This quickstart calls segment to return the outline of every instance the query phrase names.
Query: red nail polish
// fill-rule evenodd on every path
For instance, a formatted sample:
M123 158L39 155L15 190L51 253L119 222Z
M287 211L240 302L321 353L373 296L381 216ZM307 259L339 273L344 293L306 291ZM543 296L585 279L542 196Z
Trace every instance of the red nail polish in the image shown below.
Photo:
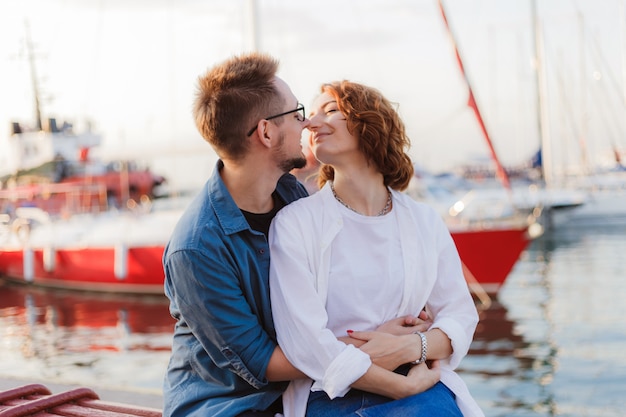
M347 333L351 334L353 331L354 330L347 330Z

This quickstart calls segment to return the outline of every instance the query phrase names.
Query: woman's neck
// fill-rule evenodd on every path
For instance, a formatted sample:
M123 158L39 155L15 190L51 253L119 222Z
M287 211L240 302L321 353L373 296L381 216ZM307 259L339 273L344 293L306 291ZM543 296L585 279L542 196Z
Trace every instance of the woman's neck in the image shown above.
M354 211L367 216L374 216L385 214L391 209L389 201L390 197L388 189L384 184L384 179L381 173L368 170L358 172L348 175L340 170L335 170L334 180L332 183L333 192L338 201Z

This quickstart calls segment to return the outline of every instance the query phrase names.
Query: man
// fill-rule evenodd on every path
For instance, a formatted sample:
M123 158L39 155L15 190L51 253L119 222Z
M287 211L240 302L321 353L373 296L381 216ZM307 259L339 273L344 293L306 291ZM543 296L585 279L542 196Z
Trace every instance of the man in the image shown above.
M278 346L270 309L269 288L269 249L267 235L272 217L285 205L307 195L305 188L288 171L306 166L306 159L301 148L301 133L309 124L304 109L285 82L276 76L278 62L269 56L253 53L232 58L215 66L200 78L194 109L197 128L220 158L211 177L180 219L165 250L163 260L165 275L165 293L170 300L170 313L176 320L171 357L164 383L164 417L216 417L273 416L282 409L280 398L289 380L305 377L289 363ZM396 339L383 338L379 344L370 344L366 352L393 369L403 359L419 357L419 344L406 337L403 345ZM409 335L416 329L425 330L414 317L392 320L379 328L381 332ZM374 337L374 332L355 333L362 339L350 341L359 345Z
M286 83L276 76L279 62L266 55L250 54L235 57L215 66L200 78L194 109L196 124L204 139L211 144L220 159L212 176L181 218L164 252L165 292L170 300L170 312L177 321L173 341L172 354L164 384L164 416L237 416L249 410L264 410L272 417L286 384L280 382L303 376L286 361L276 343L270 308L268 283L269 251L266 237L272 217L285 205L308 194L289 172L292 168L302 168L306 162L301 145L301 132L308 124L304 110Z

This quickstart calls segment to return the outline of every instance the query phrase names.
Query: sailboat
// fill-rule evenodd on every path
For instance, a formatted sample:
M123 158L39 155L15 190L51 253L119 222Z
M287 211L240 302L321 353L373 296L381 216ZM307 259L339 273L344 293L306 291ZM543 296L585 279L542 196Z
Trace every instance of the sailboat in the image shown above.
M467 88L468 96L467 104L471 109L483 135L493 163L496 177L501 183L502 189L506 194L505 199L499 198L500 202L508 203L509 211L505 212L498 208L494 214L492 200L482 198L483 207L489 207L488 216L485 209L476 210L474 216L462 216L462 212L467 212L468 205L462 198L449 205L446 211L440 211L450 230L464 265L466 280L475 294L497 294L522 253L532 240L543 234L543 228L538 222L535 207L522 210L512 202L513 191L507 172L501 163L477 102L456 41L449 23L442 0L438 0L438 4L442 19L454 49L455 58Z

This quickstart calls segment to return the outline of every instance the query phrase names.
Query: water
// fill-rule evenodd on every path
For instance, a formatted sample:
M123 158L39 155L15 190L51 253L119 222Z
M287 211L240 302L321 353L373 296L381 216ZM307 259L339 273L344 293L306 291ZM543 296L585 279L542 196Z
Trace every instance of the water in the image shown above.
M626 224L604 228L561 228L534 241L518 263L497 298L488 309L480 309L481 320L469 356L463 361L460 371L487 416L625 416L626 405L626 267L623 261L626 251ZM0 286L0 376L76 384L93 388L115 388L159 392L168 357L173 320L168 316L166 299L159 297L114 297L36 290L18 286Z
M469 356L462 364L463 375L488 416L622 416L626 415L626 338L626 267L623 261L626 250L626 225L615 225L607 228L563 228L545 235L533 243L508 279L495 304L481 314L481 321Z
M163 374L169 355L174 322L168 313L165 296L116 296L55 290L34 289L19 285L4 285L0 290L0 377L31 379L35 382L43 381L113 389L133 389L149 393L160 393Z

